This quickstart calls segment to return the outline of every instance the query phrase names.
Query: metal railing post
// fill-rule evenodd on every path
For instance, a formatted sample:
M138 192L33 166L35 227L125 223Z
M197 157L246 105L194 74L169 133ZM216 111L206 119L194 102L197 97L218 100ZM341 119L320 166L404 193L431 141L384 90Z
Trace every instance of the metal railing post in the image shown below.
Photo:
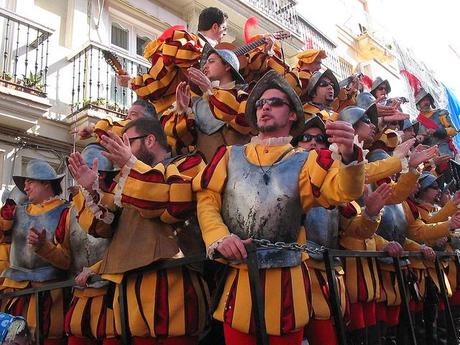
M346 334L344 322L342 316L339 294L335 272L332 264L334 259L334 257L329 250L325 250L324 254L324 258L325 266L329 288L329 293L331 297L331 306L335 324L337 338L340 345L347 345Z
M401 306L402 316L404 317L406 322L409 327L409 340L411 345L417 345L416 337L415 332L414 326L410 311L409 304L406 287L406 283L403 276L400 262L399 258L395 257L394 256L393 261L394 265L400 293L401 297ZM400 321L401 323L401 318Z

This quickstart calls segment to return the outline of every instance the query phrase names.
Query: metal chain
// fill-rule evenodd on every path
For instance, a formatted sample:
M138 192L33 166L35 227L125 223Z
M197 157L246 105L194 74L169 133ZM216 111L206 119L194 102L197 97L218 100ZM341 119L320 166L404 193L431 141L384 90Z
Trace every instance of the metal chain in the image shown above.
M323 254L327 248L321 245L319 248L313 248L306 243L305 244L293 243L277 242L273 243L268 240L264 239L258 239L252 238L253 242L260 247L267 248L283 249L287 250L302 251L307 252L313 254Z

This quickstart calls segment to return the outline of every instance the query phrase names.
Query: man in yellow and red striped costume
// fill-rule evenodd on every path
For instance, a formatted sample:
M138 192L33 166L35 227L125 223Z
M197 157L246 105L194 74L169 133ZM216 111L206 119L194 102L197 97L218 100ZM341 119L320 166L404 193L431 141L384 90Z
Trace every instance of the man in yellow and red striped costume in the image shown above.
M57 175L53 168L46 162L42 160L32 160L27 164L25 176L13 176L16 186L27 195L29 203L16 205L12 200L8 200L0 212L1 231L11 231L12 241L10 255L10 266L1 274L4 278L2 289L11 290L42 286L50 282L64 279L71 264L70 237L70 225L71 219L68 205L64 199L58 198L62 191L60 183L64 175ZM63 289L57 289L44 293L42 317L44 327L42 331L47 345L62 344L64 340L63 335L63 325L65 302ZM24 317L34 334L36 326L36 304L35 295L27 295L8 300L2 304L2 309L11 314Z
M92 229L95 233L105 237L111 237L111 242L102 260L98 272L104 279L119 283L126 272L145 266L162 259L172 259L184 256L178 245L177 236L172 224L193 213L195 204L191 188L191 176L196 175L202 163L201 157L195 155L183 158L168 159L166 139L158 120L146 119L139 119L129 123L125 128L123 139L112 133L102 137L101 144L109 151L106 156L121 168L114 196L115 212L117 219L116 226L106 214L111 208L98 204L99 197L92 189L96 174L94 169L90 170L77 154L71 156L71 171L79 183L87 190L101 212L100 219ZM173 268L133 274L127 276L127 301L129 330L133 344L197 344L198 336L204 327L208 305L207 289L199 273L182 266ZM121 335L120 306L118 302L119 291L116 289L113 303L116 332Z
M337 144L343 163L332 160L330 151L325 150L320 154L293 149L290 143L292 138L302 133L304 122L302 105L296 93L278 73L270 70L256 85L249 97L246 109L246 118L251 125L261 133L245 146L221 147L203 172L194 180L194 188L197 192L199 221L208 254L212 258L217 252L232 263L214 318L224 322L224 333L227 344L255 344L255 323L253 318L247 267L244 261L247 255L244 245L253 238L289 242L305 243L305 232L301 224L301 214L314 205L326 206L357 198L362 194L364 183L364 169L362 163L362 151L353 145L353 129L343 122L327 123L327 132L331 137L330 141ZM305 263L308 255L295 252L284 251L277 253L290 261L281 265L272 264L260 270L265 298L265 319L271 344L301 344L303 329L308 323L310 316L311 295L308 269Z
M132 78L129 76L119 76L119 81L121 86L128 86L132 88L139 97L152 102L157 112L160 113L169 108L175 100L175 91L179 82L186 79L188 68L193 66L197 67L201 56L201 51L206 42L214 46L219 43L225 35L227 30L227 15L219 9L211 7L203 10L199 17L198 29L200 33L196 34L190 33L177 27L173 27L167 30L157 39L149 43L145 48L144 53L144 57L151 62L152 66L146 74L136 76Z
M327 53L323 50L311 49L307 49L297 54L296 57L298 60L293 70L297 73L301 83L301 89L302 89L300 97L302 102L303 103L307 102L306 95L307 91L307 87L312 74L321 69L321 61L327 57Z
M203 50L203 70L192 68L188 70L190 80L202 90L203 96L192 96L188 85L184 81L179 85L176 92L177 96L176 107L170 111L165 112L161 119L165 132L168 138L168 142L175 152L188 151L196 149L202 153L208 162L211 159L218 147L222 145L246 144L255 132L249 125L244 117L247 95L243 90L244 79L239 73L239 62L235 54L229 50L214 49L208 44Z

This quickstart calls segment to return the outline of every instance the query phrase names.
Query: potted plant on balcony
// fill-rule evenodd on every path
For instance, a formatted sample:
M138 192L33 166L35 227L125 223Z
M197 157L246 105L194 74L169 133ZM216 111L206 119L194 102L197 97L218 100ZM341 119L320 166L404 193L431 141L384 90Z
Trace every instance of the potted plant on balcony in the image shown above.
M44 93L43 92L44 86L42 82L42 76L41 74L37 74L30 72L28 78L27 76L23 74L22 84L29 89L34 89L31 91L33 94L35 89L36 90L38 94Z
M11 81L13 79L11 73L6 72L2 72L0 78L7 81Z

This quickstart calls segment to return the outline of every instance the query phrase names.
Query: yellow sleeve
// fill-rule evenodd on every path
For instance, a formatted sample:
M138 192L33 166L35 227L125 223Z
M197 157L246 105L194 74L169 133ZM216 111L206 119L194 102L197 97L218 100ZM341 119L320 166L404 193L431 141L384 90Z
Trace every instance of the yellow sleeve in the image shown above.
M422 210L426 212L422 212L419 207L419 209L421 216L422 219L427 223L436 223L446 221L448 220L450 216L454 215L458 210L457 206L450 200L437 212L431 215L428 211L424 210Z
M376 234L375 233L373 238L374 238L376 246L376 250L379 251L383 251L384 247L390 242L388 241L381 236Z
M401 164L401 160L397 157L390 157L380 161L366 163L365 166L366 183L371 184L400 172L402 168Z
M341 88L338 95L336 95L336 97L331 106L334 111L339 112L345 108L345 107L355 105L356 101L357 91L352 92L349 90L345 88Z
M122 137L122 133L124 128L129 121L129 120L114 121L114 120L109 117L106 118L101 120L100 120L95 124L94 133L96 137L97 141L100 141L102 136L108 134L106 133L110 131L113 132L118 135L116 136Z
M392 183L392 195L387 199L387 204L398 204L404 202L409 197L413 190L418 180L419 174L411 172L406 173L401 175L396 183Z
M71 213L69 208L66 208L61 214L59 223L52 241L47 240L41 246L33 248L37 254L54 266L63 270L69 270L72 260L70 242L70 221Z
M378 227L380 222L380 215L374 220L372 220L364 214L359 206L356 202L352 202L339 207L340 211L340 228L343 235L341 236L348 236L356 238L365 239L370 238L374 234Z
M200 172L193 181L193 188L197 196L197 213L202 235L207 248L216 241L230 233L221 216L221 197L227 176L227 170L230 148L221 147L216 153L212 160L205 169Z
M437 240L442 237L449 236L449 222L442 222L438 223L426 224L419 216L417 211L412 212L409 205L404 201L403 206L406 217L407 223L408 223L407 238L415 241L420 243L424 243Z
M305 211L314 205L318 206L327 207L358 199L362 195L364 188L364 164L360 164L348 166L341 166L342 162L333 161L328 150L323 150L319 151L310 151L309 155L305 164L300 173L299 180L299 189L302 206Z
M421 244L416 242L417 241L412 240L408 238L406 238L403 248L404 250L409 251L420 251L421 249Z

